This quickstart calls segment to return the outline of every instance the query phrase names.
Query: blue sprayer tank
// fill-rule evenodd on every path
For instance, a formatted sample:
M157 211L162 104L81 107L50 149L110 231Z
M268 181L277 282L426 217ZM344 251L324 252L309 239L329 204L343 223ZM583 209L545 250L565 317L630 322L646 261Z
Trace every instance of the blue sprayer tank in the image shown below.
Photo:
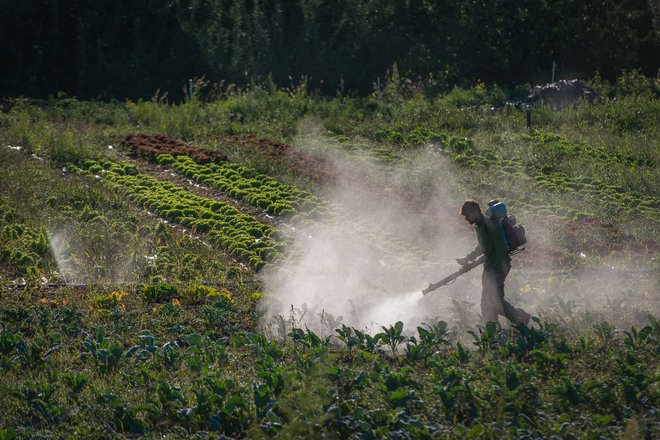
M507 208L505 204L497 200L493 200L488 203L488 207L484 214L488 217L494 220L501 221L507 217Z
M492 200L488 202L488 208L485 210L484 215L490 218L494 221L500 226L499 230L504 242L506 245L508 250L511 250L511 247L505 231L505 226L503 223L507 217L507 208L505 204L497 200Z

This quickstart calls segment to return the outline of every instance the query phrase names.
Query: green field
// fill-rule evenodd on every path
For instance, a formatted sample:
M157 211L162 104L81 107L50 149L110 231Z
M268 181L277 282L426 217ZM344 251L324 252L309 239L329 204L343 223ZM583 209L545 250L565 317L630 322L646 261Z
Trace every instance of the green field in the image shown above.
M630 73L612 85L595 80L591 85L607 97L601 104L578 103L558 111L545 105L532 111L532 128L526 128L525 112L496 107L503 92L480 85L431 98L405 92L401 84L386 84L384 96L319 98L298 87L279 91L266 84L208 102L195 95L181 103L150 101L13 100L0 115L0 392L0 439L23 438L459 438L657 438L660 434L660 274L658 238L660 234L660 106L658 81ZM514 258L506 297L534 313L531 325L479 325L480 274L478 269L422 299L414 293L459 268L454 260L474 248L477 237L457 214L463 199L502 199L527 230L528 246Z

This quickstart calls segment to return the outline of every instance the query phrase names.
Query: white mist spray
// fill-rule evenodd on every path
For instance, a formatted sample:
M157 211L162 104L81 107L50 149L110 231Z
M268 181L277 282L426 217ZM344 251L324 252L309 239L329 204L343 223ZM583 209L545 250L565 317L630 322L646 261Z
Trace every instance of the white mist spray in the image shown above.
M442 157L425 150L418 158L398 166L380 165L368 160L360 160L337 153L334 161L341 177L338 184L325 190L324 199L338 208L339 219L296 228L294 239L297 249L276 269L264 276L269 295L263 303L267 317L291 318L292 324L331 334L340 323L372 331L402 321L409 330L422 323L440 319L448 321L451 296L447 293L423 297L420 290L442 275L458 269L454 259L474 247L474 234L459 222L458 209L462 196L452 196L456 185L450 170ZM302 138L300 145L312 144L318 151L320 139ZM330 325L320 322L321 318L329 319Z
M430 148L420 148L418 157L412 160L380 166L355 154L347 155L333 149L334 142L326 142L314 121L305 121L297 148L323 154L332 159L340 177L336 185L325 189L324 198L343 212L339 222L298 227L294 238L299 249L265 277L269 297L262 302L267 316L291 317L291 324L331 335L341 323L373 331L401 320L410 333L420 323L441 319L461 329L472 328L479 323L481 287L479 267L451 284L420 298L421 289L458 269L454 259L465 255L477 245L474 231L458 214L461 203L471 196L453 175L451 163ZM578 318L588 326L601 319L621 321L621 325L643 322L649 313L658 317L660 304L658 271L631 273L615 268L616 263L590 269L567 266L558 256L558 243L566 242L565 232L553 222L533 211L516 210L515 215L526 226L530 240L523 255L513 258L513 268L506 281L505 296L516 307L522 307L535 316L565 323L575 322ZM502 182L502 193L515 194L519 181ZM501 317L500 322L507 326L507 320ZM398 247L394 240L406 244Z
M130 248L124 243L119 244L115 241L106 244L103 239L94 234L83 236L73 224L57 228L48 228L48 238L51 251L58 266L58 271L65 283L70 285L96 283L116 285L138 281L135 276L135 265L131 257Z
M62 230L56 231L51 231L50 229L47 231L50 248L58 267L58 272L66 284L77 284L83 282L83 277L79 268L73 262L71 258L70 246L69 245L71 241L70 238L66 232Z

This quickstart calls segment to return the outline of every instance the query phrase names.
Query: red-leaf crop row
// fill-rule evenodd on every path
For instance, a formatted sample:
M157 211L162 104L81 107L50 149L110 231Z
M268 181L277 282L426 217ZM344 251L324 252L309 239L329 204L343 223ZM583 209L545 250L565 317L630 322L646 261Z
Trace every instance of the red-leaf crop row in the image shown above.
M239 148L248 154L263 156L273 163L283 163L295 173L319 182L333 182L337 176L337 171L334 165L328 160L311 153L295 150L287 144L257 137L252 135L243 134L235 136L211 136L212 140L231 149ZM158 154L170 154L174 156L184 155L192 158L199 163L221 163L227 159L225 154L217 150L201 147L190 146L175 138L160 134L156 135L139 134L127 136L120 145L136 156L154 160Z
M220 162L226 160L226 155L219 151L207 148L190 146L175 138L160 134L154 136L142 134L136 135L129 135L121 142L121 146L129 151L136 156L153 159L160 154L170 154L174 156L183 155L189 156L202 163L213 162Z

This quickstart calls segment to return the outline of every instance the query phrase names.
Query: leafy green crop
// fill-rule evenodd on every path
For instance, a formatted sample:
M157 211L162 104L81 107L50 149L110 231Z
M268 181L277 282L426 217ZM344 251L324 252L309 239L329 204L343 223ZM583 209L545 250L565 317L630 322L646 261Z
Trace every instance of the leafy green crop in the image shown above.
M270 214L278 216L297 215L303 217L313 214L319 215L328 210L322 203L319 198L307 192L279 182L272 178L235 163L225 162L218 164L198 164L192 158L185 156L177 156L175 160L171 155L159 155L156 160L162 164L168 164L176 171L201 183L222 191L232 197L246 202L263 209Z
M0 198L0 262L6 265L11 271L10 275L32 279L37 279L52 265L53 261L45 228L36 228L21 222L14 210L6 206Z
M260 333L232 329L216 332L239 311L228 301L194 306L207 313L208 320L187 319L172 327L150 329L149 319L129 332L112 330L113 317L104 326L49 307L0 309L0 380L9 393L3 404L13 409L6 426L26 432L72 429L110 429L114 436L165 433L178 430L236 436L283 436L292 431L317 433L321 430L330 437L346 437L357 431L375 437L404 435L413 438L452 436L479 438L505 432L515 436L545 437L597 433L606 437L623 430L633 416L639 423L638 432L654 437L657 400L655 371L660 347L659 321L650 315L648 325L624 332L622 337L613 337L603 324L597 332L606 346L573 335L557 324L536 320L533 328L521 324L507 330L491 324L474 332L474 351L466 351L458 341L454 346L443 321L417 327L417 336L409 336L400 321L375 336L344 325L336 331L337 339L319 336L308 329L292 328L285 341L272 340ZM64 322L81 326L79 333L54 333ZM32 371L37 380L16 376L26 368ZM61 365L70 365L69 370L58 372ZM202 295L206 288L193 288Z
M591 146L585 143L571 143L559 136L535 132L530 135L523 135L523 139L535 144L533 151L550 156L540 161L544 165L539 168L533 163L528 163L520 157L498 157L492 148L478 146L468 139L460 138L445 133L434 133L433 138L436 143L436 151L446 154L454 161L462 166L479 170L487 170L493 182L516 182L518 188L535 188L536 191L518 191L510 196L511 204L517 207L526 207L535 209L539 214L581 220L587 217L620 217L626 219L640 216L650 222L657 224L660 220L655 213L660 206L660 199L651 195L646 195L614 185L592 177L571 177L566 174L556 170L555 166L563 156L579 156L601 161L604 168L614 163L623 162L632 166L654 166L652 159L636 157L622 153L609 153L604 149ZM550 192L575 196L577 200L590 200L599 205L599 210L590 212L564 206L553 205L536 194Z
M102 175L114 186L126 192L127 196L138 203L155 211L171 221L182 225L200 233L206 233L211 241L229 252L238 259L246 262L255 268L262 268L267 260L271 259L287 247L286 243L277 238L276 229L260 222L252 217L225 203L193 195L184 189L167 182L142 174L117 174L111 165ZM81 164L80 172L88 173L89 167L93 167L96 162L89 160ZM71 169L77 169L74 164Z

